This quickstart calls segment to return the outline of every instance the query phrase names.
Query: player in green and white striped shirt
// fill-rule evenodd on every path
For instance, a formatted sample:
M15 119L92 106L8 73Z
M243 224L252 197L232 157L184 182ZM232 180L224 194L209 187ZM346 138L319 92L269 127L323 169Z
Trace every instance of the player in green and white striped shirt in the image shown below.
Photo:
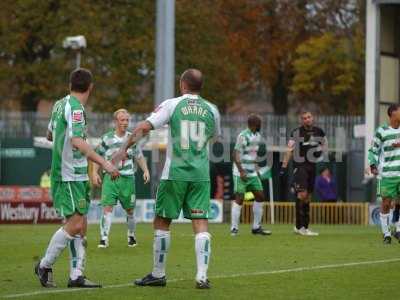
M127 214L128 236L128 247L134 247L137 245L135 234L136 225L134 215L134 210L136 201L135 192L135 179L134 175L136 170L136 162L143 172L143 179L145 183L149 183L150 177L148 167L139 145L134 145L127 150L127 159L121 161L118 167L121 176L117 179L112 181L109 175L105 174L102 181L98 171L99 167L96 165L93 166L92 180L96 186L102 186L101 204L103 208L103 215L100 222L100 227L101 239L98 248L106 248L109 244L109 234L111 226L113 208L119 201ZM127 130L130 116L126 109L119 109L114 114L114 122L115 128L102 136L101 141L95 151L108 161L111 161L113 155L121 146L126 141L130 134Z
M388 107L389 124L386 124L377 128L372 144L368 154L369 168L369 172L376 176L380 175L380 195L382 198L380 218L382 231L384 236L383 240L385 244L391 244L391 234L389 228L390 220L390 214L391 202L398 199L400 195L400 104L393 104ZM397 220L396 227L396 237L400 236L400 224Z
M253 220L252 233L260 235L270 235L272 231L264 230L262 229L261 225L263 213L263 203L265 200L262 183L258 175L258 163L257 161L259 148L262 141L262 137L260 133L261 125L261 118L255 114L251 114L248 118L248 128L244 130L238 135L234 150L233 159L233 175L235 199L232 203L231 212L231 235L236 236L238 232L241 212L244 196L246 192L251 192L255 195L255 200L253 204Z
M84 107L93 88L91 72L85 69L77 69L70 74L70 94L55 103L48 128L47 138L53 142L52 153L51 184L51 189L53 204L58 214L65 218L65 224L55 232L50 241L45 255L35 267L35 272L43 287L55 287L52 274L52 266L65 248L69 246L71 257L71 266L68 287L78 287L82 288L93 287L101 287L101 285L89 281L84 275L84 265L86 253L86 240L87 220L86 216L88 212L90 199L90 188L88 180L88 159L98 164L114 178L120 175L115 167L93 151L86 141L86 119Z

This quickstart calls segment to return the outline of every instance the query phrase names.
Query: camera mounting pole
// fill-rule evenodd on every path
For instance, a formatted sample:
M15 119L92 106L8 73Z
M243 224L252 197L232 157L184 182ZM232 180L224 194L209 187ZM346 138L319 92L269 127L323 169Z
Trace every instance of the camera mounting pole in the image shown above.
M64 39L63 44L63 48L65 49L69 49L73 50L76 54L75 65L76 63L76 68L79 68L81 63L81 51L87 47L87 44L86 39L83 35L79 35L77 36L69 36Z

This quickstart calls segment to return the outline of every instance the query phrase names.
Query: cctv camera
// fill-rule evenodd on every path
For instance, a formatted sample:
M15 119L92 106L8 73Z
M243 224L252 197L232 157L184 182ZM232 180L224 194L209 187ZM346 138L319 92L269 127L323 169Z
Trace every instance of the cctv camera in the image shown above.
M86 48L87 45L85 37L82 35L78 35L80 36L74 36L66 37L63 42L63 48L70 48L74 50L78 50L81 49Z

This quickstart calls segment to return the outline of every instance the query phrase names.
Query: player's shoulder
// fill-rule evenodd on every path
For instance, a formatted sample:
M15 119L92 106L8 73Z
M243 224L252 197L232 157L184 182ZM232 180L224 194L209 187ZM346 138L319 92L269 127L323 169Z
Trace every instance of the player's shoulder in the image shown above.
M163 107L167 108L175 106L185 98L183 96L179 96L181 97L170 98L163 101L159 106L159 107Z
M53 112L58 111L61 107L65 106L67 99L67 97L63 97L63 98L56 100L53 105L52 110Z
M377 131L385 131L390 129L389 125L387 123L383 123L385 124L380 124L382 125L378 126Z
M200 97L204 102L207 106L209 106L210 109L215 116L219 115L219 111L217 105L208 100L204 98Z
M246 137L250 135L250 133L247 127L245 130L244 128L241 132L240 130L239 136L241 136Z
M84 108L80 101L75 97L70 95L69 94L66 98L67 103L68 102L72 109L84 110Z
M239 134L237 138L238 140L239 141L243 143L248 142L249 142L250 138L250 131L247 127L246 129L242 130Z
M314 126L314 132L315 130L318 134L322 135L325 135L325 133L323 129L317 126Z
M388 124L384 123L377 127L375 131L375 135L381 138L388 134L390 134L390 128Z
M172 114L172 113L179 103L179 102L183 100L183 97L177 97L173 98L170 98L163 101L156 107L150 117L151 118L156 116L160 112Z
M290 135L292 137L296 135L299 135L300 134L302 130L302 126L298 126L300 127L297 127L291 130Z
M114 131L113 129L109 129L108 131L103 134L101 138L102 140L106 140L110 139L114 137Z

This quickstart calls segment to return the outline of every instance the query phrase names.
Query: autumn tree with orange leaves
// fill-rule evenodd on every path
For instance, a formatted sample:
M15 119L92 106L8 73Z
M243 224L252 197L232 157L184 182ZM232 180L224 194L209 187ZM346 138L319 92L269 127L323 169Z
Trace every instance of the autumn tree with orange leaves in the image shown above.
M358 114L362 111L363 91L364 0L176 0L176 65L176 80L182 71L189 67L198 67L205 74L204 97L214 101L223 112L238 98L248 102L255 100L272 104L275 114L287 114L288 108L314 103L322 113L347 113ZM13 99L22 110L35 110L39 99L55 100L65 94L68 74L73 67L73 54L62 49L62 39L68 35L84 34L89 42L83 56L82 65L93 70L95 81L95 88L91 103L93 109L97 111L110 111L123 106L137 112L147 112L153 109L155 63L155 1L82 1L46 0L38 1L28 0L23 1L5 1L0 12L0 108L4 108L5 99Z

